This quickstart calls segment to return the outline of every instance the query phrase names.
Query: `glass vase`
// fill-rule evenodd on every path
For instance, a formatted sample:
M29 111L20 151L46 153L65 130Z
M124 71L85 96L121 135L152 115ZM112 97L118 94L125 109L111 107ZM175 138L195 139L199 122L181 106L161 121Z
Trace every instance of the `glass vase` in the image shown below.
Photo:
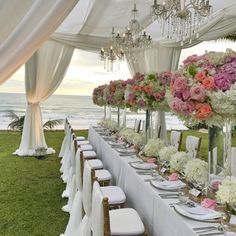
M145 127L145 140L147 144L148 140L152 137L152 122L151 111L149 110L146 111Z
M119 128L120 126L120 108L118 106L117 113L117 122Z

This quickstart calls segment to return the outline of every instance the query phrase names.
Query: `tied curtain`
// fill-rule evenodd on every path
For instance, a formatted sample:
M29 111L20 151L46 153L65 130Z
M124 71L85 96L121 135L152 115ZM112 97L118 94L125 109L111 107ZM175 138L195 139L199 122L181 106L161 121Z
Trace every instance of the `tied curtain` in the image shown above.
M42 121L41 111L40 106L40 102L45 100L52 95L61 83L67 70L71 60L73 54L74 48L70 46L66 45L53 41L47 41L31 58L26 64L25 69L25 79L26 97L28 102L21 141L19 149L14 153L20 156L29 155L34 155L36 148L43 147L47 148L44 135ZM54 150L48 147L47 152L49 154L54 152Z
M0 23L1 27L0 44L0 85L4 82L23 64L30 58L33 54L50 36L63 21L79 0L12 0L0 0Z
M173 71L177 69L180 55L181 51L181 47L172 48L174 47L168 47L162 46L161 42L155 42L151 48L140 50L134 50L132 54L126 55L127 62L132 76L133 75L138 72L143 73L155 73L165 71ZM155 116L157 120L156 122L155 133L160 125L161 129L160 138L167 141L167 136L165 116L165 112L159 111Z

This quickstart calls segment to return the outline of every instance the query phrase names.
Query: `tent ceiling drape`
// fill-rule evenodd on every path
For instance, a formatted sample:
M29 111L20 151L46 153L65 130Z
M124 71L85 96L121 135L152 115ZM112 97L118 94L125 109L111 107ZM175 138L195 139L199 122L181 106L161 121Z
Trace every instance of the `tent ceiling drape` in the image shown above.
M23 0L19 1L13 0L6 1L0 0L0 22L1 26L0 47L0 85L11 76L21 65L25 63L40 46L56 29L60 25L79 0L66 0L68 1L60 0Z

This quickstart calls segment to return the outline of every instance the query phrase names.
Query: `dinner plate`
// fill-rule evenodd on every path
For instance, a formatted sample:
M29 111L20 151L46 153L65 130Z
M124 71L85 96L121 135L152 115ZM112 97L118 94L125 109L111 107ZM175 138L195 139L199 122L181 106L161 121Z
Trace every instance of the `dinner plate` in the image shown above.
M186 205L174 205L174 208L176 212L190 219L197 220L195 221L213 222L218 222L221 217L221 214L218 212L211 209L202 207L201 205L197 204L196 207L189 207Z
M115 142L113 141L109 141L108 144L114 147L124 147L124 143Z
M136 169L143 170L147 170L154 169L158 166L152 163L138 162L133 162L135 163L130 163L130 166Z
M132 149L128 149L118 148L115 150L118 151L119 153L132 154L130 153L134 154L135 152L136 151Z
M154 180L150 182L152 186L158 189L170 191L175 191L181 188L183 188L187 185L180 180L174 181L165 180L163 181L156 181Z

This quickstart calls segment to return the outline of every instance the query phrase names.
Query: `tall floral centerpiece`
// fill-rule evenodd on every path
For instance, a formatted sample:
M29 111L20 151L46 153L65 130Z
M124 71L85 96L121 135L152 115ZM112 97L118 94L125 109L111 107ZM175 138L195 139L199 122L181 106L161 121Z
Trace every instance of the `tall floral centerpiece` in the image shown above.
M104 106L104 119L106 119L106 108L107 102L104 97L104 93L105 89L107 86L106 84L96 87L93 91L93 93L92 96L93 94L92 100L93 98L93 103L99 106Z
M171 77L171 73L167 72L157 74L142 74L138 73L134 76L132 80L128 81L125 96L126 103L128 107L132 110L146 110L146 128L145 126L146 134L146 142L151 136L151 126L150 128L151 120L151 111L155 111L159 110L164 111L168 111L169 107L166 98L166 88L169 84Z
M212 151L216 147L217 141L213 139L219 131L218 131L217 127L222 127L226 121L234 121L236 117L236 111L235 107L236 101L236 53L230 49L225 52L209 52L200 56L194 55L189 57L184 61L182 66L174 75L170 85L170 90L167 95L169 104L171 109L190 126L193 126L202 123L210 127L209 132L209 151ZM226 147L225 155L230 154ZM225 145L229 148L230 144ZM228 144L230 140L226 141Z
M121 80L113 80L115 81L110 81L109 86L108 84L104 90L104 97L107 102L107 103L109 106L117 108L117 118L118 126L120 126L120 111L121 107L123 109L126 107L125 102L124 96L125 94L126 85L125 81Z

